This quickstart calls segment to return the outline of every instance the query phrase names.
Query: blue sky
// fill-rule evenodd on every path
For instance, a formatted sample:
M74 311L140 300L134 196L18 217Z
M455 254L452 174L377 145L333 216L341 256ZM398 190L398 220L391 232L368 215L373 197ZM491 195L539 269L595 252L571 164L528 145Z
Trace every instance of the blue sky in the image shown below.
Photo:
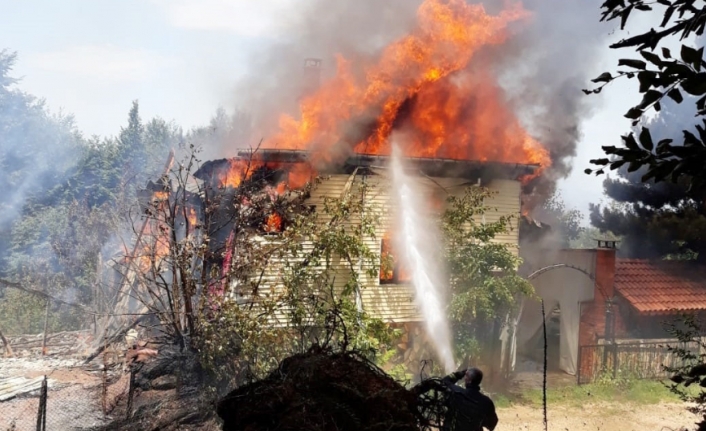
M21 89L45 99L50 109L74 114L78 127L86 134L114 135L124 123L132 100L139 99L143 117L159 116L176 122L186 128L206 123L219 106L230 108L236 99L233 88L239 76L248 71L248 58L266 45L269 37L277 34L278 22L295 0L4 0L0 0L0 47L19 52L14 76L22 77ZM578 150L572 175L559 185L567 205L586 211L590 202L597 202L602 198L601 180L583 174L589 159L601 157L600 145L615 145L630 123L621 118L636 96L630 83L616 86L596 97L596 110L583 123L584 136ZM616 66L618 55L606 48L606 54L601 62L606 69Z

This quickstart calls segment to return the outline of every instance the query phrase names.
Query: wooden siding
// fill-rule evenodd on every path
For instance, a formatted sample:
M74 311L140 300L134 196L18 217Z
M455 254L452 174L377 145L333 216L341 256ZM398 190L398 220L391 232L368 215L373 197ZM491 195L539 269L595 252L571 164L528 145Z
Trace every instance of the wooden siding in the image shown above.
M393 225L392 198L390 191L391 182L387 170L380 170L379 174L366 176L336 175L327 176L312 193L309 203L321 209L325 197L340 198L347 192L360 195L364 182L367 190L365 198L366 210L374 212L381 218L374 237L368 237L364 239L368 246L377 253L381 252L381 240L385 233ZM412 286L405 284L379 284L379 276L369 277L366 270L372 269L360 264L361 296L363 309L371 315L389 322L413 322L422 320L414 300L415 293ZM505 180L496 180L484 186L497 193L487 205L498 210L492 211L485 215L485 222L497 221L501 216L514 215L513 231L497 237L496 241L512 245L517 255L518 233L517 223L520 213L520 182ZM462 196L466 188L477 185L464 179L450 178L432 178L418 177L419 190L428 196L433 196L445 203L445 197L450 195ZM348 266L341 262L340 269L336 270L335 289L339 292L350 278ZM280 270L274 261L265 277L271 287L275 284ZM284 316L283 312L274 317L276 321L283 322ZM311 243L304 243L305 250L310 250ZM349 223L356 223L355 219Z

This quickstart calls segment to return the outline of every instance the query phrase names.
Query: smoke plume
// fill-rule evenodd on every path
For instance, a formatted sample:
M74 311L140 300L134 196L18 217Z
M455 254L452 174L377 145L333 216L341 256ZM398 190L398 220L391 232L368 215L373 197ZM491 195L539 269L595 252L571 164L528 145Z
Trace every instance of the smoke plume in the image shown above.
M553 192L556 181L571 172L571 159L576 153L576 147L581 135L581 124L597 98L587 98L581 91L596 72L593 66L601 49L606 49L607 28L599 24L599 10L596 4L574 0L527 0L522 6L532 14L529 19L511 23L507 30L511 34L504 44L488 44L472 58L466 70L460 71L459 75L474 76L479 65L495 72L507 103L529 133L547 149L553 165L528 186L536 192L535 200L541 200ZM378 56L384 47L412 31L417 24L417 10L422 0L397 0L382 2L367 0L356 2L333 2L325 0L310 0L303 3L296 16L288 16L285 24L287 40L275 44L252 59L250 74L237 84L237 104L252 113L254 126L249 142L229 142L223 147L222 156L232 156L236 147L250 146L277 133L280 114L285 113L297 117L299 108L297 101L304 86L303 62L305 58L319 58L323 61L322 76L323 82L335 73L337 59L341 56L352 64ZM356 117L346 128L352 136L364 135L369 124ZM488 14L495 15L508 7L507 1L487 0L483 3ZM482 101L474 101L472 116L483 110ZM475 123L469 120L469 128ZM497 127L499 135L502 127Z
M551 152L552 166L535 184L538 197L543 199L551 195L555 188L556 181L567 176L572 170L572 159L576 154L577 145L582 136L581 128L582 122L596 106L597 99L585 96L581 91L597 71L592 67L597 61L602 50L607 49L608 28L598 22L598 5L590 2L554 0L527 0L524 5L534 13L533 20L500 52L502 59L498 65L509 97L528 130Z

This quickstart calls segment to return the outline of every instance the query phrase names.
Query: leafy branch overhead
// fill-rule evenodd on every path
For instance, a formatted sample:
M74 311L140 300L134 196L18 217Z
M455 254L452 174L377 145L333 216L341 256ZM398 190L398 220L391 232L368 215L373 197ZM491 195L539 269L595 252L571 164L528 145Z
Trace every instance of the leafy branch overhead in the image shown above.
M641 58L620 59L618 63L619 68L615 73L605 72L592 80L598 87L582 90L587 94L598 94L609 84L619 79L637 79L641 101L629 109L624 116L632 121L632 127L638 126L643 115L651 109L660 112L663 100L670 99L679 104L688 101L696 101L696 117L706 116L706 64L703 46L695 48L682 43L679 53L673 53L666 47L659 47L660 43L667 38L678 36L681 41L692 35L701 36L706 26L706 2L693 0L606 0L603 4L602 21L620 20L621 30L625 28L628 19L633 12L656 13L656 7L664 10L659 32L654 29L620 41L610 46L614 49L635 48ZM598 170L586 169L586 174L602 175L606 167L612 171L628 163L630 172L636 171L643 166L649 167L642 181L678 180L685 177L693 182L692 188L703 186L706 175L706 167L700 162L706 155L706 121L696 125L697 134L683 130L683 142L675 144L671 138L654 142L649 130L642 127L637 135L633 133L623 136L624 147L604 146L603 150L609 158L590 160L592 164L599 166Z

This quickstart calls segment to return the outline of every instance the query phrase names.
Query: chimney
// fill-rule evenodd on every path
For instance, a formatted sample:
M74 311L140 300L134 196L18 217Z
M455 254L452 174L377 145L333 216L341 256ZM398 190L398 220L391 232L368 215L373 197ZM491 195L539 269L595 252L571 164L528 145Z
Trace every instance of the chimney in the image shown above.
M322 60L315 58L306 58L304 61L304 82L302 92L300 99L314 92L319 88L321 80L321 70Z
M617 244L621 241L610 239L595 239L596 242L597 240L597 248L600 249L612 249L614 250L618 248Z

